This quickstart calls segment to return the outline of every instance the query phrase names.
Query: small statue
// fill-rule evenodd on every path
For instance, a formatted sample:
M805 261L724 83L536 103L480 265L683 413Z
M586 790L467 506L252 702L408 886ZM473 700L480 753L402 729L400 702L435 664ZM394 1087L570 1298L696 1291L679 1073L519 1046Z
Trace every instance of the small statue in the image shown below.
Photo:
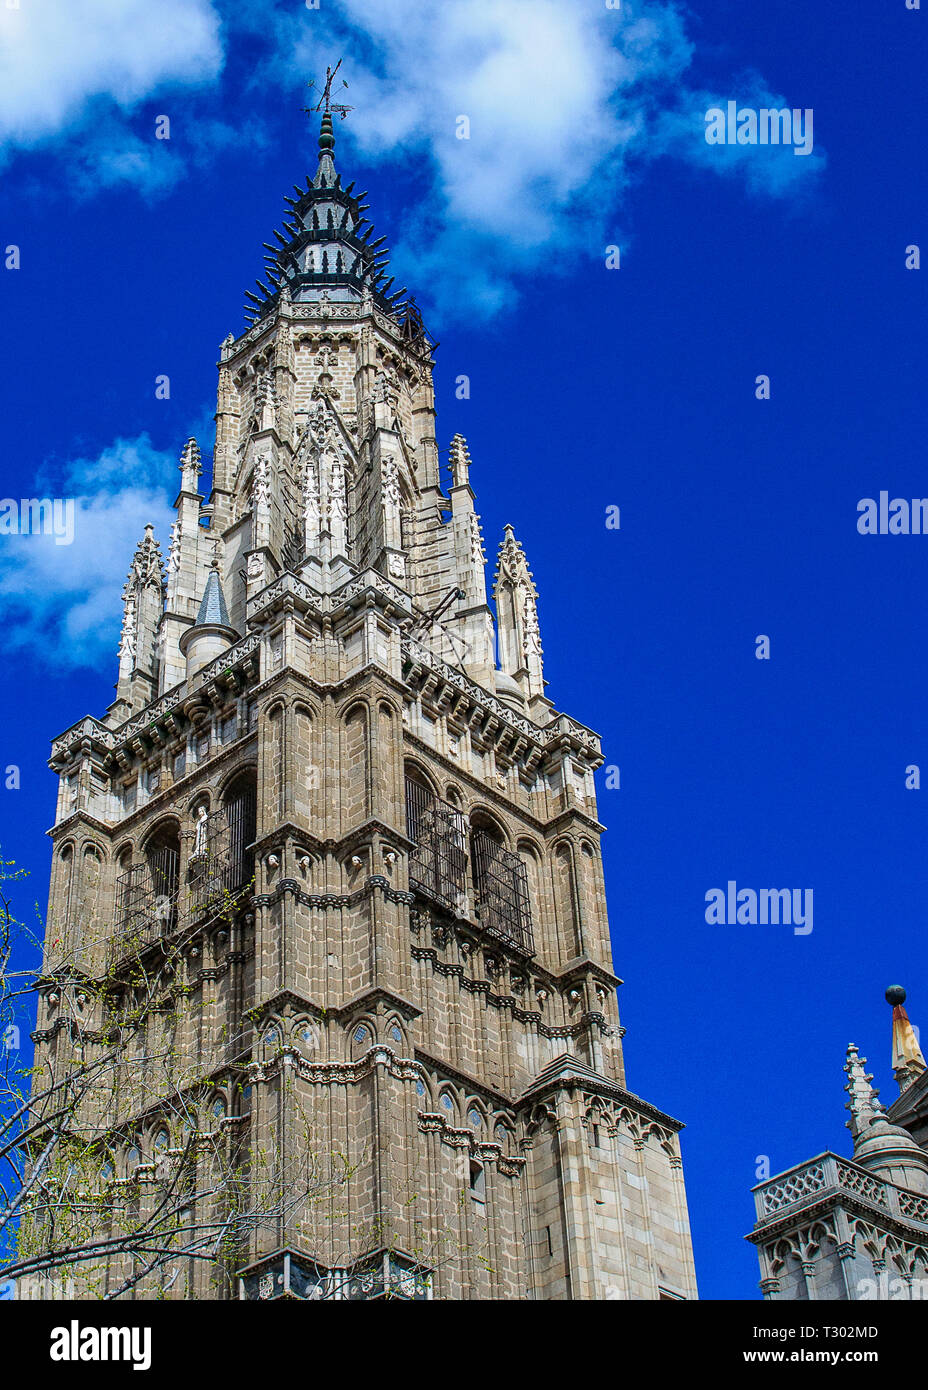
M196 828L193 851L193 856L197 857L207 854L207 830L208 812L205 804L198 807Z

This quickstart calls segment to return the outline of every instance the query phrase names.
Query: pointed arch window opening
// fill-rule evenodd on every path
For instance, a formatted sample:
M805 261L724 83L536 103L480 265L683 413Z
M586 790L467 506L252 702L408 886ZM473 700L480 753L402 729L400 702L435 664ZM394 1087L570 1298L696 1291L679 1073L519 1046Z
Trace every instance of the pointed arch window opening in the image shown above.
M476 914L481 925L529 953L534 952L531 912L525 864L519 855L507 850L498 837L483 826L472 827L470 842Z
M237 895L250 884L254 875L254 842L256 835L256 782L254 777L246 776L235 781L220 806L189 834L192 843L189 862L189 877L191 913L195 916L217 905L227 895Z
M61 852L59 858L59 871L62 875L64 891L60 896L62 904L61 928L66 929L70 926L72 914L74 897L74 884L75 866L74 851L72 846L66 846Z
M473 826L468 838L466 819L458 808L438 798L424 782L407 773L405 780L407 837L417 846L409 861L409 888L422 893L458 916L469 917L468 869L470 865L476 919L484 929L530 955L534 953L532 921L525 864L519 856L507 850L498 837L481 825Z
M119 954L129 949L139 948L173 932L177 927L178 911L180 856L180 835L173 827L155 833L146 844L143 861L125 868L116 881L116 932L113 945Z

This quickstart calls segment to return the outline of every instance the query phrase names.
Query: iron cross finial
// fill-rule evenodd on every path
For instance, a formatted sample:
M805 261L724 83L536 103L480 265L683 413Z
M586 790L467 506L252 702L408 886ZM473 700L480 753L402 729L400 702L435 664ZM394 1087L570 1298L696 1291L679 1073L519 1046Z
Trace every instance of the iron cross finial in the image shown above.
M343 60L340 58L334 68L327 66L325 83L316 105L302 108L306 114L312 114L322 110L327 114L336 113L344 120L348 113L354 109L352 106L331 102L332 84ZM308 81L307 86L315 92L319 90L315 79ZM342 79L342 87L347 89L348 84Z

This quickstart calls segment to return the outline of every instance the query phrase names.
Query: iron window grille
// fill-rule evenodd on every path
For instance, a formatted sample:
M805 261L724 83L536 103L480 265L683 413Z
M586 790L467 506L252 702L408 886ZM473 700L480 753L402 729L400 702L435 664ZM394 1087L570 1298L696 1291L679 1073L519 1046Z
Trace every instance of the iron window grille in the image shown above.
M190 909L194 917L215 906L227 895L235 895L252 880L254 873L253 843L256 832L256 788L249 784L236 793L221 807L207 817L202 830L197 828L187 834L191 844L189 865Z
M481 827L472 831L471 841L476 914L482 926L511 942L527 953L534 951L530 903L525 865L519 856L509 851Z
M405 782L407 838L417 846L409 858L409 878L411 890L420 891L459 916L467 916L467 874L468 848L466 819L458 809L434 796L430 789L408 777ZM510 852L482 828L472 831L470 843L476 917L482 927L531 955L534 951L531 911L525 864L518 855Z
M174 931L177 924L179 877L179 853L167 845L148 850L144 863L131 866L116 882L116 935L114 943L117 953L141 948Z
M417 845L409 861L410 887L426 894L453 912L463 915L467 893L467 853L466 824L463 816L456 808L434 796L429 789L407 777L406 784L407 837Z

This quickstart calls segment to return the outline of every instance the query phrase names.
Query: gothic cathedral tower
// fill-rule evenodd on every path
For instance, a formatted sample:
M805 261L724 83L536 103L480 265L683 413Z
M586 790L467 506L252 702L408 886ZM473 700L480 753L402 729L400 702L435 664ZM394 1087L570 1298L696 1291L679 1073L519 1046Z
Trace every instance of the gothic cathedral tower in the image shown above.
M98 1181L113 1195L105 1210L157 1213L182 1161L193 1168L171 1237L179 1257L134 1285L136 1295L199 1298L693 1299L696 1295L677 1121L626 1089L592 776L602 760L597 736L547 700L533 574L511 526L501 539L490 604L466 441L454 436L446 488L435 433L432 346L414 301L392 291L363 201L336 173L331 114L324 114L315 177L296 189L243 335L222 343L211 492L201 496L199 446L187 442L166 565L150 527L136 550L126 587L116 700L102 720L88 716L54 742L51 766L61 775L37 1049L55 1075L107 1045L119 1024L125 1041L93 1116L107 1146ZM228 1213L236 1247L222 1265L190 1256L197 1230ZM99 1275L112 1289L143 1256L126 1241ZM209 1179L232 1161L235 1181Z

